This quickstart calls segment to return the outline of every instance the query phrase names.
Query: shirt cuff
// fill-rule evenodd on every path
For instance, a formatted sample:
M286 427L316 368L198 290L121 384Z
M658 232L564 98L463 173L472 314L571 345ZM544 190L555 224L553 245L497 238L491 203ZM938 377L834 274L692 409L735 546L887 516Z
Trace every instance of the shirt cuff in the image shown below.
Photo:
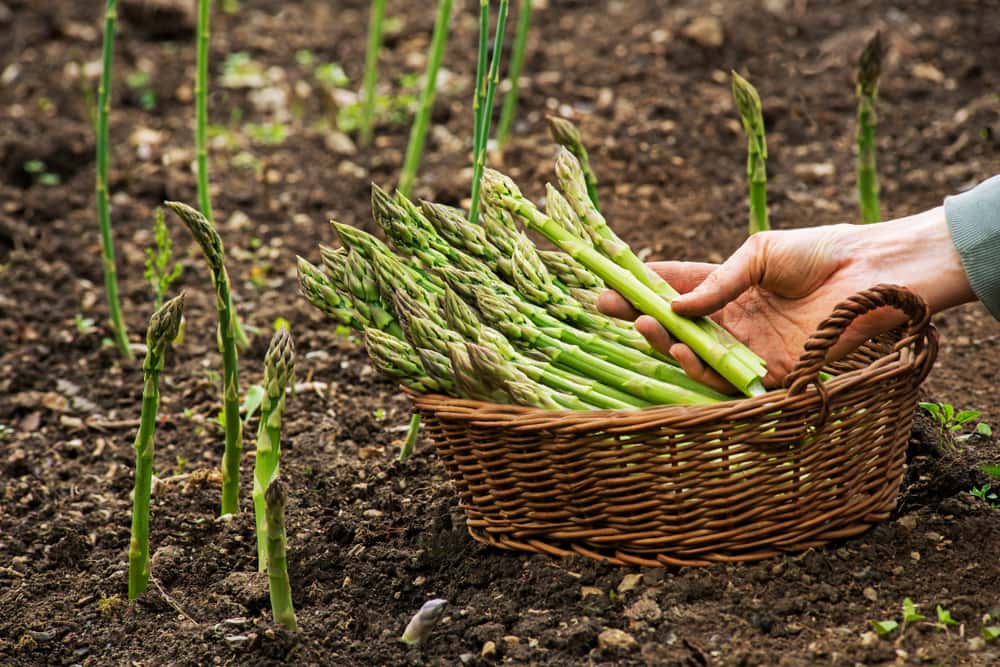
M944 198L945 213L952 240L959 253L966 274L974 292L994 317L1000 321L1000 176L994 176L966 192Z

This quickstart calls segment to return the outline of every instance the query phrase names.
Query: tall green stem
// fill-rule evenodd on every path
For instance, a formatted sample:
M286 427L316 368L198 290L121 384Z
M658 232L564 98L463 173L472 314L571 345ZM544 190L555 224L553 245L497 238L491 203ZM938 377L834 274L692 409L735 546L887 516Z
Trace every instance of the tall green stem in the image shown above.
M207 131L208 50L210 38L210 12L211 0L198 0L197 46L196 81L195 85L197 188L199 209L209 222L214 221L208 184Z
M366 59L363 82L363 110L360 137L362 145L367 146L371 144L374 121L376 96L375 91L378 74L378 59L381 46L386 0L372 0L366 54Z
M751 84L734 71L732 75L732 92L748 142L747 177L748 175L750 208L749 221L749 234L769 229L766 199L766 167L767 151L761 102L757 91Z
M225 446L222 465L223 476L221 514L233 514L239 511L239 493L240 462L242 451L242 424L239 413L238 358L235 336L236 315L232 305L229 276L225 266L223 244L215 228L201 213L182 203L176 202L164 202L166 206L176 213L183 221L201 247L211 272L213 284L216 290L216 303L218 315L218 340L223 362L223 411L225 423Z
M489 16L489 0L480 0L479 26L476 75L474 83L473 100L473 111L474 119L472 160L474 165L479 152L480 132L482 120L482 110L484 102L487 77L487 67Z
M875 129L877 122L875 103L879 78L881 70L882 50L880 33L876 32L863 51L858 63L857 82L858 109L857 114L857 144L858 148L857 167L857 185L862 222L872 223L880 221L879 188L876 167Z
M474 155L473 174L469 220L473 222L478 222L478 213L480 182L486 159L495 92L499 82L499 71L502 58L502 48L508 9L508 0L500 0L498 12L498 20L494 37L494 44L491 65L482 106L478 111L478 134L476 143L477 149Z
M183 312L183 293L163 305L151 318L147 333L147 351L143 366L144 376L140 425L134 444L136 460L128 573L128 599L133 600L147 590L150 573L149 562L149 527L150 499L153 464L154 437L159 400L159 378L162 368L166 348L177 335Z
M102 59L102 74L100 80L97 125L96 152L96 194L102 249L102 265L109 312L109 323L114 341L121 354L128 360L134 359L122 313L118 288L116 262L111 225L108 186L109 119L113 52L117 13L117 0L107 0L105 18Z
M285 406L286 386L293 376L295 355L293 340L287 327L281 326L273 337L265 358L264 391L255 457L254 481L252 494L256 523L259 571L265 571L268 560L268 547L265 491L279 473L281 452L280 443L282 420Z
M289 577L287 569L285 515L286 496L279 478L274 478L265 491L267 530L267 566L270 598L274 620L292 632L297 631L297 621L293 604Z
M502 149L506 142L514 119L519 93L519 78L523 66L526 43L530 27L532 0L520 0L518 14L518 25L511 60L509 73L510 87L505 96L496 134L497 147Z
M411 129L405 160L398 187L404 195L408 195L412 187L421 159L424 142L428 128L436 91L436 82L447 37L448 27L452 6L452 0L440 0L429 52L423 88L421 93L418 111Z

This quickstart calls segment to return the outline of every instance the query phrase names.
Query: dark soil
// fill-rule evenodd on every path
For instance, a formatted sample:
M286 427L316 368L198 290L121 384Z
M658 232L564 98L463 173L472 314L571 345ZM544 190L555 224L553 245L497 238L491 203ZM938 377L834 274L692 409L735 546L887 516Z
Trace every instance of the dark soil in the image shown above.
M968 492L989 480L976 467L1000 456L992 438L972 437L942 456L935 428L918 419L897 514L861 537L755 564L676 570L640 570L493 550L474 542L430 441L403 465L394 459L409 416L407 400L369 368L361 349L295 294L294 256L318 257L316 244L334 242L327 218L369 226L368 183L394 184L409 128L389 120L379 125L374 149L357 149L322 125L333 107L310 74L316 63L340 62L353 82L361 79L367 2L243 0L238 12L213 17L211 121L231 131L215 138L211 152L214 201L243 318L261 331L242 358L244 386L259 380L270 325L279 316L290 320L299 348L298 391L289 403L282 469L289 491L289 564L301 630L295 637L272 624L265 583L257 578L251 513L218 520L220 433L214 303L204 266L185 229L170 221L176 250L186 269L174 289L187 289L187 338L167 359L157 441L152 537L154 587L133 605L125 599L133 450L142 381L139 363L125 363L101 341L107 334L94 199L92 109L100 51L100 3L10 0L0 3L0 115L0 663L14 665L397 664L708 665L998 664L1000 646L979 640L981 626L1000 624L1000 514ZM1000 171L1000 7L994 2L773 1L705 3L547 1L536 11L515 138L502 157L504 168L535 197L550 174L554 151L543 126L546 112L572 116L588 137L607 215L628 242L651 258L722 259L745 237L744 144L728 95L728 71L735 67L752 77L765 100L773 226L792 227L854 220L852 60L877 25L889 44L881 94L879 144L885 217L900 216L940 204L943 197ZM194 40L188 18L131 11L122 21L115 56L111 193L125 312L135 342L151 310L151 293L141 274L155 206L165 198L192 202ZM459 205L469 185L470 86L476 37L475 2L458 4L417 195ZM943 351L926 387L931 399L983 411L983 420L1000 425L1000 403L995 388L1000 326L978 305L939 317ZM396 90L400 76L420 71L434 13L422 3L390 2L389 14L402 20L386 41L381 78ZM870 634L869 620L899 619L905 596L932 620L939 604L961 623L947 631L919 622L885 640ZM396 641L411 614L433 596L449 599L448 612L423 650ZM264 88L223 88L218 81L226 54L243 50L266 67ZM243 123L284 123L288 136L278 145L251 139ZM687 29L714 16L723 29L721 46ZM608 628L624 629L635 643L617 648L597 639ZM252 432L244 465L244 506L249 507ZM128 75L147 71L153 109L143 86L128 86ZM34 160L45 162L46 180L24 168ZM307 48L316 58L308 68L294 57Z

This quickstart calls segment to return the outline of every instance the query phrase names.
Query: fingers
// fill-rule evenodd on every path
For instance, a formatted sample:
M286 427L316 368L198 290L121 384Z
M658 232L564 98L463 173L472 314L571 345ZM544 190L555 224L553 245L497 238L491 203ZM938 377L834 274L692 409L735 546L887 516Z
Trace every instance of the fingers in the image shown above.
M760 283L762 267L766 265L767 233L763 232L750 237L733 255L720 266L706 276L702 282L690 291L679 296L672 304L673 309L679 314L690 317L704 316L716 312L735 299L752 286Z
M647 340L654 349L677 360L685 374L691 378L707 386L724 393L733 393L735 390L732 385L704 363L687 345L676 343L662 326L652 317L643 315L636 320L636 328Z
M613 290L607 289L600 294L597 301L597 306L600 311L608 316L626 320L635 320L639 313L632 306L628 301L617 292Z

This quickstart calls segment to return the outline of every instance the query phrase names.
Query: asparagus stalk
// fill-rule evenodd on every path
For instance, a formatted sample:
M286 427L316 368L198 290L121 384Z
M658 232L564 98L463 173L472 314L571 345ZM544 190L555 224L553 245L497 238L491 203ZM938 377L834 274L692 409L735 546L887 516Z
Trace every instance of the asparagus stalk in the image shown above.
M267 488L278 476L281 456L280 439L283 414L285 409L286 387L293 377L295 356L294 343L288 327L281 325L272 339L265 357L264 388L265 392L260 408L261 413L258 431L252 497L254 506L258 553L258 568L262 573L268 564L268 542L266 505L264 496Z
M168 301L152 315L146 335L147 351L143 365L144 379L140 426L134 444L136 452L136 462L128 574L128 597L132 601L147 590L150 573L149 564L149 526L150 498L153 464L154 437L159 400L159 376L162 371L166 347L176 338L182 317L184 294L180 295Z
M583 143L581 134L574 124L566 119L554 116L548 116L547 119L551 136L555 142L567 150L576 157L580 164L585 180L587 193L595 209L599 209L599 204L597 190L597 179L590 165L588 153Z
M492 117L495 90L499 83L499 71L502 54L502 47L508 11L508 0L500 0L499 4L497 24L494 36L494 43L489 75L482 99L483 103L475 112L479 119L475 124L477 134L474 138L473 174L469 220L474 222L478 221L479 196L481 175L485 166L489 134Z
M498 148L502 149L505 144L512 126L519 94L519 80L523 64L527 37L530 27L532 0L521 0L518 7L518 24L512 53L509 73L510 87L505 96L500 118L497 129L496 138Z
M198 0L197 47L196 79L195 88L196 120L196 144L197 190L198 204L203 214L210 223L213 219L210 194L208 188L207 129L208 48L210 39L210 10L211 0Z
M750 209L749 234L769 229L766 198L766 167L767 151L765 137L765 130L760 99L755 87L733 70L732 75L732 92L748 142L747 174L749 183Z
M472 161L475 166L479 151L480 130L483 118L482 110L484 105L487 80L487 64L489 29L489 0L480 0L479 7L479 24L477 58L477 66L474 83L473 98L473 140Z
M128 338L127 330L122 313L118 287L115 253L110 218L110 209L108 191L108 166L109 124L113 53L117 16L117 0L107 0L102 55L102 73L99 85L96 148L96 191L98 219L101 237L103 273L109 312L109 326L117 348L124 358L131 361L134 357Z
M511 180L495 171L487 170L484 175L484 193L489 200L519 216L529 228L538 232L601 277L612 288L619 292L639 310L654 317L678 339L691 347L698 355L742 392L752 396L765 392L762 381L765 372L762 361L754 366L748 365L749 351L720 328L714 329L675 314L663 296L666 292L661 288L659 294L646 284L654 280L644 266L635 274L599 252L589 243L564 229L554 220L541 212L523 196Z
M297 621L292 600L290 581L287 569L285 517L286 496L279 477L275 477L269 484L265 492L265 501L267 532L267 566L270 598L274 621L292 632L297 631Z
M182 203L169 201L164 204L180 217L200 246L210 270L217 297L216 303L218 314L218 340L223 362L223 398L225 426L225 445L222 464L222 491L221 514L233 514L239 512L239 491L240 461L242 450L242 424L239 413L238 356L235 336L236 328L236 314L231 300L229 276L225 266L223 244L215 228L203 214Z
M876 32L866 46L859 59L857 71L857 90L858 102L857 121L858 125L857 132L858 155L857 162L857 184L862 222L871 223L880 221L879 189L876 166L875 128L877 124L875 105L883 55L880 32Z
M412 187L421 158L425 138L429 123L437 86L437 78L447 37L448 25L452 8L452 0L439 0L438 10L427 61L427 66L417 114L411 129L405 160L398 187L401 192L408 194Z
M413 411L409 424L406 437L402 446L397 460L402 463L408 459L415 447L418 440L421 421L420 413Z
M371 144L374 121L376 96L375 91L378 74L378 60L382 37L382 29L386 0L372 0L370 14L365 66L363 78L363 108L360 132L361 145L367 146Z

